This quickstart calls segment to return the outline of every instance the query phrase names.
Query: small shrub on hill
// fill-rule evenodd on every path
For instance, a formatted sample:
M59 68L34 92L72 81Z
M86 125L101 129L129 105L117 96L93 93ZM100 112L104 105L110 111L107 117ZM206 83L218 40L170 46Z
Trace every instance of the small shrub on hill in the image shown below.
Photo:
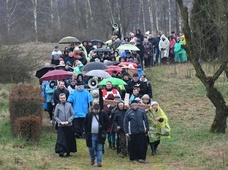
M11 132L14 137L23 134L22 136L29 136L31 130L34 128L30 126L32 126L36 127L37 126L42 124L37 122L38 119L34 117L29 117L31 116L35 116L39 117L41 122L42 116L42 103L43 99L41 96L40 89L29 85L20 84L22 85L17 85L13 87L9 96L9 104L10 118ZM31 125L31 122L29 125L25 125L28 120L29 122L29 119L34 123L37 125ZM38 132L40 127L37 127L37 128ZM25 130L26 126L28 128L30 128ZM17 119L20 118L22 119Z
M42 62L37 58L39 58L38 53L33 49L27 49L27 51L24 49L19 48L19 46L5 46L0 43L0 75L1 83L18 83L23 82L23 83L28 80L30 80L32 74L34 74L34 68L36 68L39 62Z
M22 137L29 141L35 141L39 140L40 134L41 121L41 117L39 116L31 115L33 116L24 117L20 117L15 120L17 134Z

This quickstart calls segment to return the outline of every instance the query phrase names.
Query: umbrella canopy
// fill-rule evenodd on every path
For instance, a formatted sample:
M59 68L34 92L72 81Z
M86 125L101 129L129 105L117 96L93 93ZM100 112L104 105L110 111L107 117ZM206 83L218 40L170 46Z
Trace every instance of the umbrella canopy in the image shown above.
M93 40L89 40L91 41L93 45L97 45L98 43L102 43L100 44L104 45L104 42L102 40L94 39Z
M108 68L106 65L100 62L91 62L87 64L83 67L83 71L100 70L103 70Z
M108 66L108 69L104 70L110 74L112 74L114 72L121 73L122 69L121 67L115 66Z
M120 63L117 61L107 61L103 63L107 66L115 65L118 65Z
M127 83L121 79L117 78L110 77L112 78L107 78L101 81L98 85L106 85L107 82L110 82L114 85L127 85Z
M122 44L126 42L123 40L117 40L113 42L113 48L115 49L117 48Z
M117 65L120 67L127 68L136 69L137 68L137 64L132 62L122 62Z
M124 44L120 46L116 49L121 50L127 50L140 51L140 50L137 46L129 44Z
M88 72L84 75L91 76L104 78L108 78L112 76L108 73L102 70L92 70Z
M93 50L95 52L111 52L111 50L107 48L98 48Z
M63 70L54 70L50 71L43 75L40 79L41 80L62 80L68 78L70 78L72 76L72 72L68 72Z
M66 36L68 37L63 37L59 42L59 44L66 44L73 43L80 42L78 39L72 36Z
M56 69L55 68L51 66L47 66L43 67L36 71L35 77L36 76L38 78L40 78L49 71L52 70Z

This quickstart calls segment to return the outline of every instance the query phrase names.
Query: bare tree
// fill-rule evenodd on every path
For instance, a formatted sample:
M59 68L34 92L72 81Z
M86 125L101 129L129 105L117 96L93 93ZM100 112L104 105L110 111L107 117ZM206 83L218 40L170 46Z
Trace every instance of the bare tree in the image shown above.
M146 27L145 18L144 5L144 0L141 0L142 16L143 28L144 33L145 31L146 33Z
M34 21L33 19L34 26L35 38L35 42L38 43L38 30L37 21L38 23L37 18L37 9L38 3L37 5L37 0L31 0L32 4L33 17Z
M19 7L22 3L21 1L17 0L5 0L6 15L5 22L7 26L7 36L10 37L11 27L22 18L25 16L15 17L16 9L17 11Z
M152 34L154 31L154 24L153 15L151 7L152 3L150 3L150 0L148 0L149 14L150 22L151 26L151 30L150 30Z
M227 127L228 107L224 98L223 94L215 87L215 83L223 72L226 71L228 63L228 14L228 10L227 12L228 7L225 1L201 0L202 1L195 0L194 3L192 13L193 18L191 20L191 27L189 24L189 19L188 8L184 6L182 0L177 0L181 13L184 24L183 31L185 35L187 43L186 48L189 58L196 71L196 75L200 80L205 87L207 92L207 96L212 103L216 107L216 112L215 117L210 130L212 132L225 133ZM205 38L208 36L213 39L213 35L218 33L219 29L220 30L226 31L225 35L225 39L221 38L219 43L225 44L221 50L225 52L224 56L221 61L221 63L217 69L212 76L208 76L203 69L198 57L202 55L202 53L198 53L197 48L200 48L195 46L196 41L200 40L203 44L211 40ZM210 42L204 45L205 50L210 50ZM217 27L216 21L221 24L224 22L224 26ZM219 50L215 49L216 53L211 55L220 55ZM219 13L221 16L219 17L214 14ZM225 21L221 21L222 16L223 15ZM215 27L217 32L210 32L211 30L215 31ZM211 16L206 19L205 21L205 16ZM220 3L221 10L218 5ZM224 12L222 15L220 10Z
M171 31L171 19L172 21L171 16L171 0L168 0L168 32L170 35Z

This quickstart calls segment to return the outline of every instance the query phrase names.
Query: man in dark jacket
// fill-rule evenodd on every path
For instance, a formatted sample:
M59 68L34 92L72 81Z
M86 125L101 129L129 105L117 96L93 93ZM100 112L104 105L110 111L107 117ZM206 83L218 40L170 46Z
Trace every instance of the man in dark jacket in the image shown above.
M115 128L117 132L117 153L121 153L121 157L123 158L127 156L127 150L126 137L124 131L123 124L126 111L126 109L124 109L124 103L123 101L119 101L117 105L117 109L114 113L113 123Z
M136 162L137 162L141 159L145 161L146 159L147 143L147 139L146 135L148 135L149 127L148 119L146 113L144 109L138 107L138 102L134 100L131 103L131 108L127 110L124 120L124 130L125 134L130 140L130 149L129 147L130 153L130 160Z
M88 113L84 121L84 127L86 139L86 144L89 149L90 156L91 160L90 164L93 165L94 165L95 159L95 155L96 153L97 161L97 165L98 167L102 167L102 150L103 146L106 136L105 132L106 132L108 125L109 120L108 119L107 115L103 112L100 111L100 105L95 103L93 107L93 108L92 112Z
M54 91L53 98L55 105L55 106L60 102L59 99L59 95L62 93L64 93L66 96L67 99L69 95L69 91L65 88L65 84L64 81L60 81L56 90Z
M146 93L143 87L143 83L138 79L138 73L134 73L133 76L132 80L131 80L127 83L126 92L130 94L130 96L131 96L133 92L133 88L135 87L139 87L139 91L140 89L139 93L142 95L144 95Z

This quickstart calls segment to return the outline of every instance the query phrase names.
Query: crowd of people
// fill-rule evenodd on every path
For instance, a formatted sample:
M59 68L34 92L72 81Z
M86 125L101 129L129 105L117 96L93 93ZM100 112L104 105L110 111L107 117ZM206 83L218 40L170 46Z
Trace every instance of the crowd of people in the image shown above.
M168 118L157 102L153 100L152 86L144 70L146 67L150 67L160 63L160 56L163 64L174 61L179 62L185 62L187 59L183 46L184 42L180 38L173 35L169 36L169 40L164 34L159 34L160 37L154 37L150 34L142 35L139 29L135 34L124 38L124 43L131 43L138 47L140 51L125 50L121 51L116 50L115 42L120 40L117 35L113 36L108 44L99 42L95 45L90 41L84 41L81 43L71 43L69 47L65 47L64 52L60 51L57 45L52 53L51 62L57 69L61 69L72 72L72 77L67 79L57 81L51 80L42 82L43 94L45 98L46 105L44 105L44 109L48 111L51 123L56 122L56 128L58 133L56 142L55 151L60 157L69 156L71 152L77 152L76 138L85 138L91 159L89 164L94 165L96 159L98 168L102 166L102 157L105 152L105 142L108 142L110 149L117 151L118 156L124 158L128 156L130 160L134 162L145 161L147 151L149 145L151 148L151 155L156 155L158 146L162 137L170 138L170 128L168 122ZM124 69L120 72L113 71L110 76L120 78L127 83L124 85L116 85L109 81L106 82L105 86L97 86L99 96L93 96L89 89L88 82L92 77L86 76L83 71L83 67L89 62L107 62L109 61L116 61L116 63L127 62L131 62L137 65L135 73L131 75ZM100 48L107 48L111 51L95 51Z

